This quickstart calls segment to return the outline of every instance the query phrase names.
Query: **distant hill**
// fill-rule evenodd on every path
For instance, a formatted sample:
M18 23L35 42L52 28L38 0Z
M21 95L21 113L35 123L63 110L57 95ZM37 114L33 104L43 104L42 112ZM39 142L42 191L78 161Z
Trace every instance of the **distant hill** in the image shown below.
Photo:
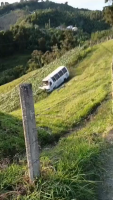
M60 25L61 23L67 25L72 25L70 24L76 25L83 29L87 32L93 32L95 29L98 30L103 30L107 28L108 28L108 26L103 19L103 15L102 11L91 11L87 9L83 9L73 8L73 7L66 4L62 4L56 3L50 1L44 2L34 2L30 1L28 2L10 4L1 8L0 9L0 30L5 30L9 29L11 25L13 25L19 21L19 22L24 21L24 27L28 20L29 21L33 24L37 24L44 27L46 23L47 24L49 19L54 21L53 26L55 27ZM83 26L85 27L87 28L83 28ZM88 26L89 31L87 29ZM37 14L33 13L36 12Z
M87 9L83 9L73 8L73 7L66 4L62 4L56 3L50 1L44 2L39 2L27 1L29 2L17 3L10 4L6 6L0 8L0 15L4 15L8 13L12 10L12 11L20 9L23 10L27 10L31 11L31 12L35 10L50 9L58 9L62 11L69 11L73 12L78 10L87 11L89 10Z
M71 25L77 26L77 27L90 34L93 32L98 31L104 30L109 28L109 26L103 19L103 13L100 11L84 11L80 9L76 10L73 12L65 11L58 9L47 9L43 10L38 10L36 11L32 14L27 17L26 18L24 23L25 25L25 22L30 23L33 25L37 25L42 28L45 28L45 24L46 26L49 22L50 23L50 27L54 28L60 25L68 26Z
M0 30L8 30L9 29L11 25L13 25L20 19L24 18L26 15L27 14L28 14L26 11L22 10L14 10L16 11L11 11L8 13L2 16L0 16Z

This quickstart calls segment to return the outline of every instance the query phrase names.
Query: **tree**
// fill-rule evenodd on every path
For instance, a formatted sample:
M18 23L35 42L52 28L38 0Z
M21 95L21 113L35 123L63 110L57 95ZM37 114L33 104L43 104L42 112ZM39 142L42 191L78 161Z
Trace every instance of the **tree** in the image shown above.
M65 2L65 5L68 5L68 2Z
M37 68L41 68L43 65L42 56L42 52L37 50L34 50L31 55L32 56L32 60L35 61L33 62L37 64Z
M42 52L44 52L46 51L46 42L45 38L41 38L38 40L39 48Z
M106 22L107 22L111 25L113 25L113 6L109 6L104 9L104 14Z
M113 25L113 4L113 0L105 0L105 3L110 2L112 3L112 5L108 6L104 8L104 14L106 22L107 22L111 25Z
M62 49L65 51L67 51L71 49L76 46L76 41L75 40L74 33L71 31L66 31L64 32L65 38L63 42L62 40Z

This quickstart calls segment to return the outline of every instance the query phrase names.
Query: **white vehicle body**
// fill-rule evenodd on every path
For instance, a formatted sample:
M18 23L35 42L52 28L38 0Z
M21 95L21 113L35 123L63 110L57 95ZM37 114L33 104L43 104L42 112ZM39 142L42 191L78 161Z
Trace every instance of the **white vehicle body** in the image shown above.
M45 90L48 92L50 92L59 86L65 81L67 80L69 76L69 72L67 68L65 66L61 66L59 67L45 78L42 80L43 84L42 88L41 86L40 89Z

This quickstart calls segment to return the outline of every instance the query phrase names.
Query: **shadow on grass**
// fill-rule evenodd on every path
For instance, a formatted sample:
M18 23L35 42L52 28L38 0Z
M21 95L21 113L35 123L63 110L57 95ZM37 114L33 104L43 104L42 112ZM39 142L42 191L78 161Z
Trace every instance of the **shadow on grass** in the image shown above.
M22 120L19 119L7 114L0 113L0 157L1 159L6 158L8 157L11 161L17 153L19 155L25 154L25 145L23 129ZM40 128L38 129L39 145L43 146L48 145L54 142L55 140L55 139L54 135L50 134L50 132L44 129L40 129Z
M0 113L0 157L3 158L8 157L12 158L16 153L22 153L22 151L25 151L24 137L23 132L22 121L16 118L11 116L11 115Z

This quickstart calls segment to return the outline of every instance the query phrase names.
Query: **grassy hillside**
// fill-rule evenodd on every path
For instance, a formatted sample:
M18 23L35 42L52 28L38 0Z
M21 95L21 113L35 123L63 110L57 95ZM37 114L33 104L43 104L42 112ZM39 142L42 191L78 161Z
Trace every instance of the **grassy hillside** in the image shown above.
M47 127L54 133L59 135L63 132L65 132L81 122L83 118L93 111L97 106L101 104L101 102L105 100L110 91L111 76L109 54L106 50L106 48L111 49L113 48L111 42L104 43L103 46L100 45L93 48L86 58L77 66L72 66L75 67L75 72L73 71L74 76L64 87L59 90L56 90L45 99L39 102L35 106L37 124L42 127ZM37 88L39 83L35 83L34 92L34 96L36 100L38 99L35 88ZM21 111L17 111L12 114L17 117L21 116ZM71 61L75 59L76 61L76 57L70 53L71 57L72 55ZM69 61L67 61L67 67Z
M52 199L59 200L57 199L64 200L76 199L83 200L93 200L98 199L97 194L97 181L99 181L100 171L102 172L103 166L102 166L100 154L106 146L105 146L103 138L103 132L104 134L108 131L106 128L111 126L112 122L111 115L111 99L102 104L93 117L91 114L89 122L85 123L83 128L75 132L67 138L62 139L59 144L55 148L44 150L41 154L41 178L37 181L35 185L30 184L28 180L28 174L26 173L27 167L26 169L25 159L21 160L21 158L19 164L14 164L5 169L0 171L0 198L6 198L16 200L16 199L23 200L38 200L54 200Z
M37 124L39 135L39 139L41 146L51 144L65 133L67 133L66 137L61 139L55 147L43 149L41 155L41 178L37 180L35 186L29 183L25 158L21 158L14 164L10 164L8 168L1 161L0 170L0 198L16 199L23 200L54 200L68 200L72 199L83 200L93 200L98 199L97 194L97 181L99 181L100 172L103 168L100 155L107 147L104 138L107 132L112 126L111 99L111 53L113 49L113 41L109 41L84 51L81 49L82 60L80 60L79 64L76 64L77 52L77 48L69 52L60 59L53 62L45 68L32 72L13 82L0 87L1 112L5 112L0 114L0 150L2 158L13 158L14 153L22 154L25 151L21 118L21 111L16 109L19 105L19 98L17 94L18 88L18 84L22 82L29 82L33 83L34 97L36 101L35 107ZM58 66L66 63L71 73L71 79L61 88L51 93L51 94L39 101L42 96L43 95L38 93L38 87L40 84L41 79Z
M109 79L106 80L105 72L105 68L110 65L110 60L108 60L110 53L105 49L107 48L112 50L112 42L110 41L106 43L103 43L104 46L99 45L91 49L83 50L81 50L81 54L84 58L88 53L88 56L82 63L78 65L79 67L76 65L69 68L72 71L73 75L76 73L76 75L80 73L80 71L84 70L84 73L80 76L76 76L76 78L71 80L71 82L67 83L66 88L63 89L59 91L63 97L63 93L62 91L69 90L67 89L76 86L76 89L79 93L79 89L85 90L89 85L92 89L92 84L94 81L96 85L100 85L100 87L102 87L101 82L102 80L103 84L103 88L105 87L104 86L108 80ZM41 97L41 90L38 89L41 84L42 79L46 76L56 68L61 65L74 65L74 61L76 64L77 55L78 57L79 51L75 49L71 51L66 53L62 58L58 59L47 66L45 67L32 72L10 83L0 87L0 111L5 112L10 112L14 110L19 107L19 99L18 84L22 83L23 82L29 82L33 84L33 88L35 101L36 103ZM55 95L58 99L59 97L58 92L57 91L53 93L49 96ZM99 72L104 74L103 75L103 79L102 79L100 79ZM85 78L86 76L88 80L85 83L81 80L87 79ZM91 75L89 75L89 79L88 79L87 75L90 71ZM96 83L95 80L95 76L98 81ZM77 83L80 82L80 83L76 85L76 80L77 78ZM76 69L77 72L73 72ZM72 92L73 93L72 89L70 92ZM104 58L103 54L105 54ZM103 67L103 63L104 61L104 65ZM104 78L105 81L103 83ZM76 91L74 92L76 95ZM109 74L109 69L108 72ZM96 73L93 72L95 71ZM92 76L93 78L90 77ZM82 88L81 86L82 83ZM79 87L80 84L80 89ZM49 103L48 106L49 108Z
M59 137L70 130L71 130L82 122L84 118L85 118L95 110L103 101L107 99L109 94L111 90L110 86L111 82L110 59L108 58L112 55L105 49L107 48L112 50L112 42L111 41L107 42L102 45L98 45L90 49L80 51L79 55L86 56L79 64L75 64L78 53L77 52L77 48L67 53L60 59L55 61L44 68L34 71L10 83L0 87L0 111L10 113L8 112L14 111L10 114L16 119L21 120L21 111L16 109L20 107L19 94L19 84L24 82L28 82L32 83L33 87L34 99L36 103L35 106L36 117L37 125L41 127L40 140L42 144L51 143L51 141L58 140ZM70 71L71 77L70 81L66 83L63 87L53 92L49 95L43 92L38 88L41 84L41 80L49 73L51 72L57 67L62 64L66 64ZM2 120L1 127L7 126L7 123ZM9 129L10 131L10 127L8 124ZM22 126L21 131L22 133Z
M19 19L22 19L27 15L29 14L25 11L23 10L15 10L17 11L12 11L9 13L2 16L0 16L0 31L3 30L7 30L11 27L10 26L15 24Z
M27 74L16 80L12 82L7 84L0 87L0 109L3 113L3 111L7 111L9 112L18 108L20 103L19 102L19 97L18 84L22 83L23 82L31 82L33 85L35 98L36 100L40 99L41 95L40 96L41 89L40 91L39 87L42 83L42 79L51 72L55 69L60 65L65 65L69 63L74 57L77 53L78 55L78 49L75 49L71 51L66 53L66 55L62 56L63 57L55 61L50 64L49 65ZM6 102L4 105L4 97ZM67 58L68 56L68 60Z

